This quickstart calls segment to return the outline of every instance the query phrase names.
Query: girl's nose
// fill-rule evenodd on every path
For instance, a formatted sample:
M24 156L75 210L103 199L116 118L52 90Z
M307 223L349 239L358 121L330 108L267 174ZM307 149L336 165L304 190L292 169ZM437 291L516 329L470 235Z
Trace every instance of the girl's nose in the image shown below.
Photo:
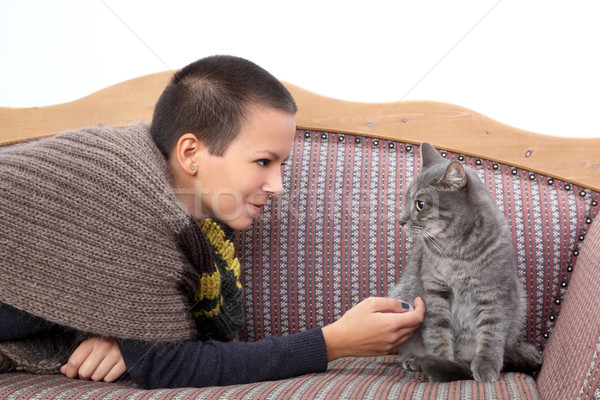
M282 173L282 168L273 168L269 174L264 184L263 185L262 190L273 195L277 195L283 192Z

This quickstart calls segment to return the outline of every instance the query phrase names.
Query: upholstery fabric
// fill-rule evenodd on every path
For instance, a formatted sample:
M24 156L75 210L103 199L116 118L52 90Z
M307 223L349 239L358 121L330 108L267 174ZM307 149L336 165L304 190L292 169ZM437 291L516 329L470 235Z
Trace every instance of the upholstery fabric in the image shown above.
M546 349L546 356L555 362L544 364L538 380L540 392L544 399L600 399L600 221L595 221L587 234L577 267L574 271L569 294L564 305L566 318L561 318Z
M532 377L522 374L504 374L500 381L486 384L470 381L433 384L425 382L422 374L402 370L396 358L391 356L367 358L344 358L331 363L329 371L321 374L312 374L280 381L270 381L244 385L198 389L187 388L145 391L136 389L127 384L110 384L71 380L62 376L39 376L19 374L0 374L0 398L29 399L35 393L37 399L84 397L88 399L102 399L107 398L124 400L209 399L234 398L239 399L418 399L538 399L535 382Z
M329 323L337 319L349 308L368 296L383 296L399 278L412 244L411 239L402 232L397 220L401 212L403 190L419 170L419 146L391 141L325 132L300 131L289 162L295 167L284 170L284 193L266 208L262 219L240 236L238 254L244 267L246 326L242 336L247 340L256 340L266 336L286 334ZM450 152L441 152L450 159L458 159L476 170L493 194L512 228L520 276L530 299L530 310L523 334L525 339L543 350L554 328L582 242L578 239L587 229L586 219L599 211L591 202L598 199L598 193L582 187L505 165Z
M521 374L503 374L500 381L488 384L471 381L444 383L427 383L422 374L403 371L395 357L347 358L331 362L329 371L286 380L216 388L142 391L128 383L109 384L70 380L60 376L38 376L20 373L0 374L0 398L26 399L31 398L141 399L292 398L499 399L516 398L600 398L597 387L600 334L595 342L561 349L572 337L570 325L589 328L586 318L596 314L597 305L585 304L585 294L565 301L565 293L581 289L587 279L598 279L598 224L590 224L598 212L598 192L510 166L454 153L445 153L447 157L461 160L476 170L492 192L512 227L521 280L530 296L531 310L522 335L554 358L565 358L544 366L537 383L532 377ZM396 222L401 212L403 190L419 170L418 146L386 140L326 132L299 131L288 166L284 170L284 193L267 206L261 219L237 237L236 245L243 270L246 324L240 333L241 340L257 340L270 335L284 335L332 322L365 297L384 295L399 278L412 244ZM572 373L571 352L583 347L587 350L581 360L585 366L571 387L567 377L559 384L569 386L569 393L582 393L580 397L551 393L557 387L553 375ZM588 310L581 317L557 323L563 308ZM579 272L590 271L591 264L596 275ZM585 383L589 389L584 393L580 390ZM540 397L537 385L545 390Z

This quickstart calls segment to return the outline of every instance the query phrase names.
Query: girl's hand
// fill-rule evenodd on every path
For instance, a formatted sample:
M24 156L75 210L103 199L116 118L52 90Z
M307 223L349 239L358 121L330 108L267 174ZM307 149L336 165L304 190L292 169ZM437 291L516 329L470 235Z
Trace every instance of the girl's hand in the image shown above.
M118 379L122 374L126 372L126 367L117 342L115 338L97 337L93 337L84 340L72 354L66 365L62 366L60 372L71 378L90 379L94 381L99 381L112 382Z
M414 309L401 301L390 298L377 298L373 297L366 299L348 311L337 321L322 328L326 343L329 361L346 356L372 356L388 354L397 348L412 336L423 320L425 312L425 305L421 298L416 298Z

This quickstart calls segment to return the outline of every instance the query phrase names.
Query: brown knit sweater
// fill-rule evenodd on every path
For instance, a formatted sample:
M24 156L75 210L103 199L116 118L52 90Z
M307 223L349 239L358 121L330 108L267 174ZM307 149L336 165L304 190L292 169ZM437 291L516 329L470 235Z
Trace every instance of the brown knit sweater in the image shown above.
M0 150L0 219L3 225L0 231L0 301L60 325L91 334L149 341L183 341L199 337L191 311L200 275L214 272L215 265L210 246L201 229L176 197L166 161L151 139L148 124L138 124L125 129L91 128L70 132L21 146ZM221 337L230 338L241 320L241 295L232 309L234 323L228 326L218 325Z

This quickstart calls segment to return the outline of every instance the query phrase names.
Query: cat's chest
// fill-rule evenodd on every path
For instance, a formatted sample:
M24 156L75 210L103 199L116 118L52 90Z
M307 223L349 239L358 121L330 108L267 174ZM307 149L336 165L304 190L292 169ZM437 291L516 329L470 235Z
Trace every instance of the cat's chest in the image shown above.
M424 281L430 279L445 283L451 287L458 287L469 286L475 272L471 262L449 257L442 257L428 252L424 252L422 260L422 277Z

